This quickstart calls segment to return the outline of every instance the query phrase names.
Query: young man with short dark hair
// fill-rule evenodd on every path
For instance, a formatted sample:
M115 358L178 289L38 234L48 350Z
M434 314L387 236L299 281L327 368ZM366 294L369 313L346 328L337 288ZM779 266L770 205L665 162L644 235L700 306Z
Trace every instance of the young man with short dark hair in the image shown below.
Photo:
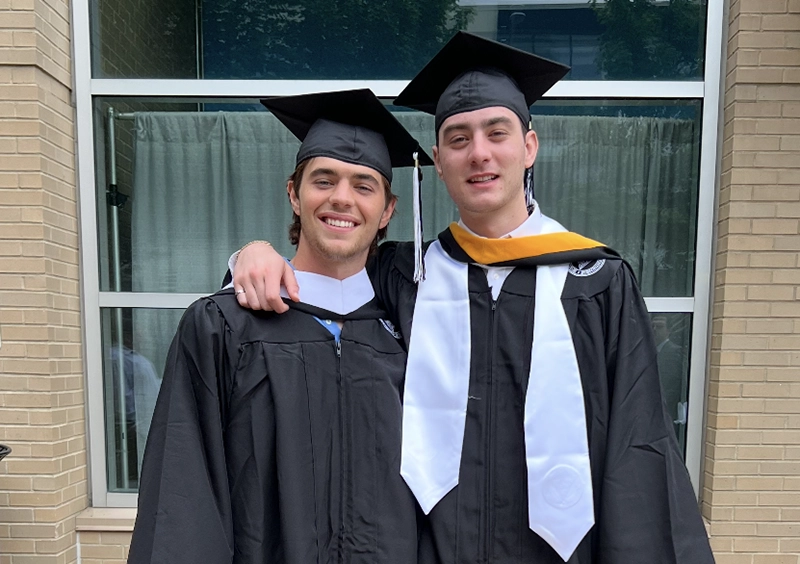
M253 564L366 563L407 564L417 559L416 501L400 475L402 385L406 356L402 343L376 302L372 285L363 266L390 219L396 201L391 191L392 167L429 161L413 139L369 90L361 90L269 99L262 102L301 140L296 169L286 186L295 217L293 235L298 250L290 263L303 287L298 300L284 316L239 308L233 287L193 303L183 317L169 353L144 458L137 517L128 564Z
M569 231L543 214L525 188L539 143L530 123L529 107L568 71L565 67L495 42L460 32L420 72L393 103L434 114L437 140L433 153L437 171L462 216L425 249L425 279L417 284L412 244L384 243L371 267L375 290L410 346L404 394L402 473L427 516L420 540L419 562L533 564L710 564L713 558L692 488L663 401L649 316L629 266L612 249ZM235 267L234 283L256 295L258 305L270 305L283 269L277 257L264 258L268 250L254 246Z

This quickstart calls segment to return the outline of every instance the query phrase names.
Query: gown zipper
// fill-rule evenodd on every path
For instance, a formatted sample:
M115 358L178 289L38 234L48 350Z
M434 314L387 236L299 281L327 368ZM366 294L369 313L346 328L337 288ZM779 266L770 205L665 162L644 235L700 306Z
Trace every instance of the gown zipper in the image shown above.
M487 413L487 435L485 455L486 465L486 477L485 490L486 494L485 505L485 524L484 528L485 540L485 563L492 563L493 516L492 506L493 492L492 484L494 459L492 454L493 420L493 409L495 398L494 375L494 359L496 344L496 311L498 299L491 299L490 325L490 341L488 390Z
M334 349L336 358L337 381L339 389L339 414L340 436L340 520L338 546L338 562L342 564L345 560L344 552L345 524L346 506L347 502L346 487L347 459L346 437L347 437L345 409L346 411L345 384L341 369L341 340L336 340L334 344Z

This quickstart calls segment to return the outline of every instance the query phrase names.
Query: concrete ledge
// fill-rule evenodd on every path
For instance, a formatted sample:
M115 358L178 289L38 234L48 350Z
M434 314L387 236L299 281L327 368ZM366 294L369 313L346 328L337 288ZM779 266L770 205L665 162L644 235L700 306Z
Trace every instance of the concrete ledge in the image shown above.
M93 508L89 507L76 516L76 531L123 532L130 532L133 530L137 512L137 508Z

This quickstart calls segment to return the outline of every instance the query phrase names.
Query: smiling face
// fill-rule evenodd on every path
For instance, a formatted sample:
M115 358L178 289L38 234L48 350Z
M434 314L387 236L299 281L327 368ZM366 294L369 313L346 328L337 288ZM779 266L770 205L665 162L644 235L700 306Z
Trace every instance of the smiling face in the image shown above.
M534 131L523 132L520 120L511 110L503 107L491 107L452 115L443 122L438 134L438 145L432 149L437 172L446 185L449 193L456 205L465 224L478 234L489 237L499 237L511 231L523 223L527 217L523 186L525 169L533 165L538 147L538 141Z
M348 163L327 157L317 157L307 160L296 191L293 180L288 182L287 189L293 210L300 219L300 229L297 252L292 262L298 269L342 279L355 274L364 267L371 246L379 230L386 227L394 209L396 197L392 196L385 178L372 168Z

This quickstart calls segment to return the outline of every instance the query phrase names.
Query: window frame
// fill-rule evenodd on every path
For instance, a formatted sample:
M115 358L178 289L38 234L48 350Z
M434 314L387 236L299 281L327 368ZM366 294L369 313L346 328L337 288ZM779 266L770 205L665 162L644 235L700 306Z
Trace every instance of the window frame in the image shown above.
M96 79L91 78L90 12L92 0L75 0L71 3L76 147L82 290L82 317L90 495L93 507L136 507L138 495L131 493L108 492L107 479L106 439L101 333L101 308L128 307L158 309L185 308L201 294L165 293L101 292L99 282L93 98L100 96L252 98L364 87L371 88L379 97L394 98L409 81L309 80ZM702 469L708 376L707 369L709 352L721 138L722 94L727 12L724 0L707 0L704 80L688 81L561 81L546 94L545 98L586 99L696 99L702 102L700 157L694 287L692 297L645 297L650 313L692 313L692 325L686 446L686 463L696 494L700 492Z

